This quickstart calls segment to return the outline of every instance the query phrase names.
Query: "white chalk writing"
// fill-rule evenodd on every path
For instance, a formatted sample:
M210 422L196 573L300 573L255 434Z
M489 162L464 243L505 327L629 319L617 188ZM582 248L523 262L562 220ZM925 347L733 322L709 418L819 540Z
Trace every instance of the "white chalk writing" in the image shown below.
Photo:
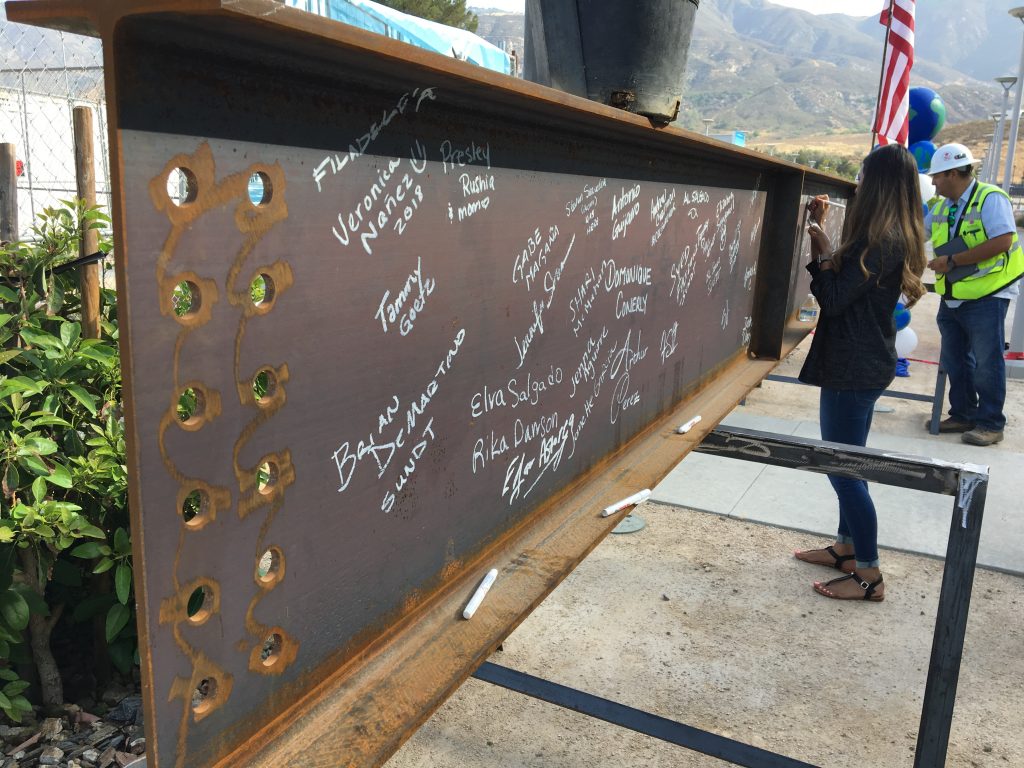
M650 245L654 246L660 239L668 224L671 220L676 210L676 189L670 191L666 189L651 201L650 210L651 220L655 227L655 231L651 238Z
M518 337L512 337L519 357L517 368L521 368L525 361L526 356L536 336L544 334L543 314L548 305L541 301L531 301L533 318L529 327L521 339Z
M474 142L464 147L455 147L450 140L445 139L440 146L440 152L442 159L442 173L447 174L471 164L484 164L489 170L491 167L491 153L489 143L478 145Z
M688 245L677 261L670 269L670 276L672 280L670 295L675 298L678 305L682 306L686 299L688 291L696 272L696 258Z
M402 94L393 108L383 111L381 121L371 123L369 129L349 146L349 151L346 155L333 154L326 156L311 172L318 192L323 190L321 183L329 171L334 175L340 173L349 163L361 157L381 132L385 128L398 116L406 113L411 105L414 112L418 112L425 98L433 101L437 98L434 87L427 87Z
M513 267L513 283L523 282L528 290L532 290L533 285L551 253L551 249L559 234L558 225L554 225L549 228L546 239L542 238L539 226L527 239L526 244L516 256Z
M397 450L405 446L407 438L414 434L419 417L423 415L438 392L441 379L449 373L465 338L465 330L461 328L454 338L452 347L438 366L432 378L420 394L409 401L397 431L393 431L396 424L396 417L401 412L400 401L397 396L392 396L390 403L377 418L377 430L369 432L366 438L358 440L354 448L351 441L345 441L330 456L339 477L338 493L344 492L349 486L357 468L368 457L372 457L377 468L377 479L381 478L391 464ZM422 438L412 449L412 468L402 472L396 484L398 493L415 469L416 463L427 446L427 436L433 441L432 421L432 417L419 433ZM387 490L381 505L382 512L390 512L395 502L394 492Z
M615 260L608 259L602 262L602 275L606 292L629 285L651 286L652 282L652 267L641 265L633 265L625 267L617 267Z
M417 140L412 147L410 162L412 173L406 173L391 187L388 183L403 161L398 159L389 160L387 170L381 170L376 181L348 214L341 213L337 215L338 227L332 227L333 236L344 246L349 246L351 235L358 232L363 249L369 254L373 253L372 242L378 238L381 231L390 223L399 236L403 234L406 226L418 208L424 197L423 188L414 180L426 170L425 148Z
M735 209L735 194L731 191L725 198L717 203L716 208L716 226L717 238L719 242L719 249L724 250L726 241L729 219Z
M421 256L417 258L417 267L408 277L403 287L395 298L391 299L390 291L385 291L375 315L380 321L384 332L388 331L390 326L398 324L400 335L405 336L411 331L418 315L424 309L427 297L433 293L435 286L435 279L423 277ZM412 294L414 288L418 293L407 308L406 303Z
M585 273L582 281L578 286L569 303L570 321L574 336L578 336L587 316L591 309L602 282L591 266Z
M748 290L752 289L757 270L756 264L745 269L743 279L743 287Z
M647 306L647 293L633 296L628 299L624 298L623 291L620 290L617 295L616 302L616 318L620 319L630 314L646 314Z
M674 321L672 325L661 334L660 348L661 364L677 350L678 321Z
M705 283L709 296L719 282L722 274L722 261L719 256L707 269L705 276Z
M640 206L639 200L640 188L638 183L627 189L621 186L619 195L613 194L612 207L612 218L613 222L612 236L613 240L624 237L628 227L634 220L639 212Z
M596 339L592 337L588 338L587 345L582 356L581 360L572 376L572 391L570 397L575 397L577 388L581 383L594 380L596 371L595 365L604 342L608 336L608 327L603 327Z

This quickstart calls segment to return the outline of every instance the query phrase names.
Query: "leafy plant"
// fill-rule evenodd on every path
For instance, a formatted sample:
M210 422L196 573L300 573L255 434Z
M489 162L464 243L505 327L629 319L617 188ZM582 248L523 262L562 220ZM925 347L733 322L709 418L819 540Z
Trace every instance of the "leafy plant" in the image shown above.
M23 643L26 631L44 705L58 706L63 703L62 679L48 644L55 625L69 605L57 601L53 582L80 583L113 568L117 599L109 606L106 621L108 642L114 641L131 620L131 568L127 516L124 430L120 404L121 377L117 349L117 327L113 292L101 291L100 339L83 339L77 272L57 268L77 256L82 233L87 229L105 230L109 220L98 208L88 208L80 201L70 201L41 213L31 242L15 242L0 248L0 511L0 658L9 658L14 647ZM0 667L0 710L16 721L31 708L23 695L26 686L11 669Z

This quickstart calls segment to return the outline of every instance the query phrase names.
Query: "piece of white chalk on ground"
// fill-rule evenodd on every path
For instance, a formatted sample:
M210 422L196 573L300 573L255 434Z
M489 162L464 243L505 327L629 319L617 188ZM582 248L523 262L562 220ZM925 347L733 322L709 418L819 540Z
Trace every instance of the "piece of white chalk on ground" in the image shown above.
M473 616L496 579L498 573L497 569L491 569L487 573L470 600L463 612L463 617L468 620Z
M701 416L697 415L682 425L677 429L677 433L681 434L685 434L697 424L701 421Z
M602 513L602 517L607 517L626 508L627 507L641 503L651 496L652 491L649 489L644 489L616 503L605 508Z

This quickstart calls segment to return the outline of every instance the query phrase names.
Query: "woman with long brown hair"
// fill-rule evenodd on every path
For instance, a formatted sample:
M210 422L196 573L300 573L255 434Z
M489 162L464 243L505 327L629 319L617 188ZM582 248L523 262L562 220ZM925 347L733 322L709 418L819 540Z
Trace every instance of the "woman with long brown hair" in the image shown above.
M811 275L811 290L822 309L812 342L799 379L820 387L820 427L823 441L865 446L876 400L894 378L896 365L894 309L901 296L909 308L926 292L920 279L926 263L919 178L915 160L904 147L894 144L876 148L863 161L858 189L849 208L840 246L835 249L820 226L829 207L827 196L819 196L808 203L811 258L807 268ZM800 560L841 570L848 575L825 582L813 582L814 589L829 598L880 601L884 596L884 585L877 552L877 515L865 481L829 475L839 502L839 524L836 542L832 546L793 553Z

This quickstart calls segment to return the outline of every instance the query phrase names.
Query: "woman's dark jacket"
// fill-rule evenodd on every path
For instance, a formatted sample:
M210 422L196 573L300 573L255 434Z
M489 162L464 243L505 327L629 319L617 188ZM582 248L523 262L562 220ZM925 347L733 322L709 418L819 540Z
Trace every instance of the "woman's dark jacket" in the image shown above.
M831 269L823 270L814 261L806 266L812 277L811 290L821 307L811 346L799 377L802 382L833 389L885 389L894 378L896 364L894 311L901 294L902 270L905 254L890 247L870 249L863 264L870 273L867 278L861 269L859 255L846 256L838 272Z

